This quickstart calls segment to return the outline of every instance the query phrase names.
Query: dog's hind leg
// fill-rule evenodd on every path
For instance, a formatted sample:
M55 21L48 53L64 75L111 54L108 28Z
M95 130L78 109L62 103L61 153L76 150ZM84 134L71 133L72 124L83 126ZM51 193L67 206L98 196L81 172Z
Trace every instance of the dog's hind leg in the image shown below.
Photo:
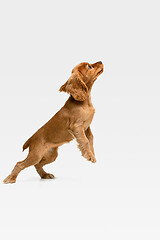
M30 150L28 155L26 159L22 161L18 162L17 163L9 176L5 178L3 182L6 183L15 183L16 181L16 179L19 173L24 169L30 166L37 164L41 159L43 155L46 150L45 146L43 145L44 146L38 145L40 146L36 145L38 146L34 146L34 148Z
M35 165L35 167L38 173L42 179L53 179L54 177L54 175L49 173L46 173L43 168L43 166L52 162L55 161L58 155L58 151L57 153L58 148L53 148L55 147L51 148L45 152L45 153L40 162Z

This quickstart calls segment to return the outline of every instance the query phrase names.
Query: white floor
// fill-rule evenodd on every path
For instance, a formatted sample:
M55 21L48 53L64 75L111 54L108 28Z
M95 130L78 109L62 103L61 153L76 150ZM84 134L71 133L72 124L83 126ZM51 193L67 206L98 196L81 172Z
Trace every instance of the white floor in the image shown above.
M104 149L97 148L97 164L92 164L81 157L75 143L71 143L64 146L60 149L58 158L56 162L45 167L47 171L55 174L56 180L41 180L33 167L27 169L19 175L16 184L10 185L5 185L0 182L0 223L1 229L0 234L5 239L23 239L38 239L50 238L61 239L145 239L160 239L160 233L159 229L160 223L160 176L159 172L160 168L159 155L152 153L130 153L124 152L106 153ZM6 176L12 168L6 164L0 172L2 182L2 175ZM124 137L120 140L125 141Z

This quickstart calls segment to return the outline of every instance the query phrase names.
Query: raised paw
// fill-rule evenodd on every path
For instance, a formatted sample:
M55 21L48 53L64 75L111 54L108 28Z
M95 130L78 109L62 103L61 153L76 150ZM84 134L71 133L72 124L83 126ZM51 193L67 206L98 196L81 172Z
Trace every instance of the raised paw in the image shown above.
M10 175L4 179L3 182L4 183L6 184L11 183L15 183L16 182L16 178L14 176Z
M88 160L92 162L92 163L96 163L96 159L94 155L91 156L90 155Z
M41 178L44 179L54 179L56 177L52 174L46 173L42 175Z

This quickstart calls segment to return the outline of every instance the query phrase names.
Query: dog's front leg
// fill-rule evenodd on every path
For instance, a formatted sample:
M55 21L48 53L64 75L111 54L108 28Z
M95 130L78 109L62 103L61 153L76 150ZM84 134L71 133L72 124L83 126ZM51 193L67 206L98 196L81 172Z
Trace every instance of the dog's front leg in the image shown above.
M83 127L81 126L77 126L79 127L74 127L68 131L75 137L75 138L78 144L78 146L81 152L83 157L90 161L94 163L96 162L96 159L93 153L92 152L88 138L87 138Z
M90 145L91 150L94 155L95 155L94 151L93 142L93 135L89 126L85 132L87 138L88 138Z

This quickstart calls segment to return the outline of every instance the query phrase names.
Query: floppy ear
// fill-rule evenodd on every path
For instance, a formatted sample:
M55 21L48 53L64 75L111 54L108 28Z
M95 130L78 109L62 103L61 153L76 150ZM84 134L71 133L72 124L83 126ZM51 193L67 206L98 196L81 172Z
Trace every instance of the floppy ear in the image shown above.
M79 75L78 73L72 73L71 77L68 80L65 84L61 86L60 91L63 91L68 93L71 94L74 99L78 101L83 101L87 98L88 94L88 89L86 85Z

